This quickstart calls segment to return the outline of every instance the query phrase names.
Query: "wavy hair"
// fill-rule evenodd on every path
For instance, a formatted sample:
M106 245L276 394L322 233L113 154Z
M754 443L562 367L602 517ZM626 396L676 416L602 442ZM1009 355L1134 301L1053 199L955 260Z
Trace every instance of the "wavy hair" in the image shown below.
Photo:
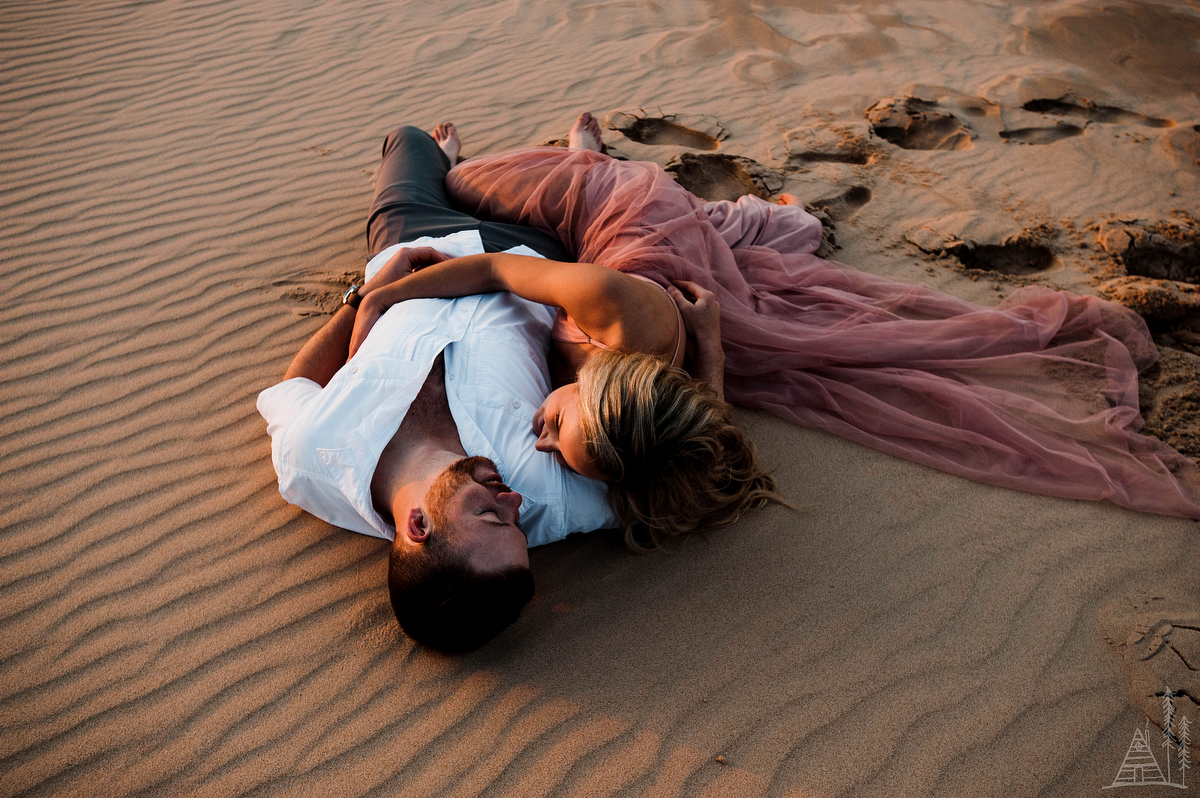
M753 509L772 503L788 504L777 495L774 477L758 466L756 450L732 419L732 406L716 398L702 382L651 354L605 351L592 356L578 374L578 397L581 423L589 455L610 479L609 502L621 522L627 547L637 552L662 548L664 539L731 524ZM639 525L649 534L651 545L645 545L636 538Z

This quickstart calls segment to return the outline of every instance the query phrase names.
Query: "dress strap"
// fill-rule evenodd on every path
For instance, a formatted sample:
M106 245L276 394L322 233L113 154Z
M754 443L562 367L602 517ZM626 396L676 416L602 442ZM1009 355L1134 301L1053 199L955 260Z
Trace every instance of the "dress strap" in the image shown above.
M559 307L554 318L551 333L552 339L568 343L589 344L601 350L612 349L604 343L590 337L563 309ZM677 330L675 347L670 360L670 365L682 367L685 354L686 330L681 312L672 299L671 304L675 311L677 320ZM631 276L656 286L666 293L666 289L653 280L635 273L627 273Z

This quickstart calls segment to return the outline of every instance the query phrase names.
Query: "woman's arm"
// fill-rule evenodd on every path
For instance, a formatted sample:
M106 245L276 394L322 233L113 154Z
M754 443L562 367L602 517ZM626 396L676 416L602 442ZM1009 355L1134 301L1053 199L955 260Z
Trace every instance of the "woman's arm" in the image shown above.
M397 302L419 298L450 298L505 290L531 301L563 308L588 335L610 347L665 355L674 347L676 331L671 299L655 286L607 267L584 263L567 263L504 253L489 253L458 258L429 266L371 292L362 300L349 350L352 356L382 313Z
M342 304L332 317L301 349L293 360L284 376L285 380L300 377L311 379L323 388L348 360L352 335L356 325L356 312L354 307ZM401 248L382 268L379 273L358 290L363 299L373 291L424 265L448 260L448 257L429 247Z

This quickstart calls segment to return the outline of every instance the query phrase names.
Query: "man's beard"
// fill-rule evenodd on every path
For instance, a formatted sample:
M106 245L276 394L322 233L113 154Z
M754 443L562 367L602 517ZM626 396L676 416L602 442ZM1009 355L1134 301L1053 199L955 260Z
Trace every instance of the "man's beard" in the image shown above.
M435 529L443 532L451 530L453 526L445 510L453 496L465 485L473 481L475 472L481 464L496 471L494 462L484 456L464 457L456 461L439 473L430 486L425 497L425 503ZM504 485L504 492L509 489Z

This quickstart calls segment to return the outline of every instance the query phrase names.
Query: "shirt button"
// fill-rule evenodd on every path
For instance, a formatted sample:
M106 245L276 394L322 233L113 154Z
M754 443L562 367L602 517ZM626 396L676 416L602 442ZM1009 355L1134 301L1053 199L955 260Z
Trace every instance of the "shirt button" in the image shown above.
M513 408L520 408L522 403L518 400L513 400L512 405Z
M358 369L357 365L352 365L350 368L350 372L353 373L357 373Z

